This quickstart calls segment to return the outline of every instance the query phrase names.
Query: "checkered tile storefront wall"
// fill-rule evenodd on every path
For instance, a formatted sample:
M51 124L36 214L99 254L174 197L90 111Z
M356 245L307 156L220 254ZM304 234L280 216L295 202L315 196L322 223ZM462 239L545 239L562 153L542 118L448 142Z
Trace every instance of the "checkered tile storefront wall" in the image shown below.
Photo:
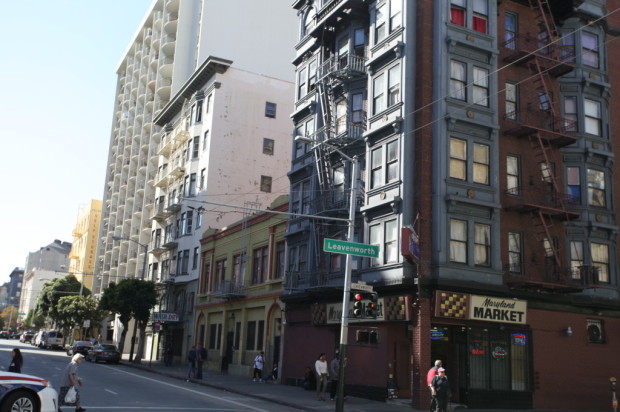
M384 313L384 320L389 321L406 320L405 303L405 296L394 296L392 297L387 297L383 299L384 307L383 306Z
M437 291L436 294L436 316L460 319L468 319L469 315L468 308L469 310L469 295L465 294Z
M317 325L325 325L327 322L327 306L324 304L320 304L316 303L312 305L311 314L312 324L316 326Z

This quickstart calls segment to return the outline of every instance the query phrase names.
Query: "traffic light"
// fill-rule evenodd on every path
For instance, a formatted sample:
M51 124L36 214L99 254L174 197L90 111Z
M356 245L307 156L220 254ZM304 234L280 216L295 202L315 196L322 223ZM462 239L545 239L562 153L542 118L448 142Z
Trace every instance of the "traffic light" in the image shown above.
M377 302L378 298L377 293L374 292L372 293L367 294L369 301L366 305L365 317L369 318L376 318L377 316Z
M353 315L356 317L362 317L363 313L363 305L362 301L364 296L360 293L354 293L353 296L354 300L353 307Z

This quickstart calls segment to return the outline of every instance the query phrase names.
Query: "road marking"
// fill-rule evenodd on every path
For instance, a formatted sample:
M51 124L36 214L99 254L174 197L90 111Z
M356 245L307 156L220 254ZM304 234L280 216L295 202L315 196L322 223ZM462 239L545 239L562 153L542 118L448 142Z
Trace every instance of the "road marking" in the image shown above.
M106 389L104 390L112 394L117 395L119 394L115 392L108 389Z
M115 409L124 410L163 410L170 411L170 407L151 407L141 406L137 407L121 406L104 406L100 407L88 405L88 409L95 410L117 410ZM174 409L176 411L211 411L242 412L246 409L233 409L211 408L195 408L179 407L175 406Z
M99 365L102 367L132 376L145 380L166 386L203 396L219 400L220 401L230 403L240 407L253 410L259 412L271 412L268 410L259 408L248 405L238 402L227 399L223 397L212 395L185 387L161 381L125 371L105 365ZM193 409L196 410L205 410L203 409ZM214 409L217 410L223 410L221 409Z

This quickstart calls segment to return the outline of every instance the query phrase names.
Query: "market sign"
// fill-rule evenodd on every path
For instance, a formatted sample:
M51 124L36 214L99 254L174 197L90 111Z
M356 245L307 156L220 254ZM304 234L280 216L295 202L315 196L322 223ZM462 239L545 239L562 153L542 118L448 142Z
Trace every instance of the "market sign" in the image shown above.
M441 291L436 291L435 300L435 315L438 317L467 320L477 320L491 322L519 324L526 324L527 308L527 301L516 299L472 295L460 293Z
M155 312L154 314L153 312L153 321L156 322L177 322L179 321L178 314L174 313Z
M527 303L526 301L514 299L507 299L490 297L471 295L470 300L470 313L469 318L473 320L479 320L505 323L526 324Z

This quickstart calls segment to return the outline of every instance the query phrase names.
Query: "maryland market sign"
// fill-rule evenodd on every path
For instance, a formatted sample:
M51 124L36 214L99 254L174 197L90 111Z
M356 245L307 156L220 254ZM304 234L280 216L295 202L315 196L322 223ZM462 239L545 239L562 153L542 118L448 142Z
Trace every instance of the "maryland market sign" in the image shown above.
M178 322L179 318L177 314L175 313L157 312L153 313L153 321L156 322Z
M510 299L464 294L450 292L438 291L436 293L435 315L439 317L458 319L465 319L500 323L523 324L527 324L527 301L516 299Z

